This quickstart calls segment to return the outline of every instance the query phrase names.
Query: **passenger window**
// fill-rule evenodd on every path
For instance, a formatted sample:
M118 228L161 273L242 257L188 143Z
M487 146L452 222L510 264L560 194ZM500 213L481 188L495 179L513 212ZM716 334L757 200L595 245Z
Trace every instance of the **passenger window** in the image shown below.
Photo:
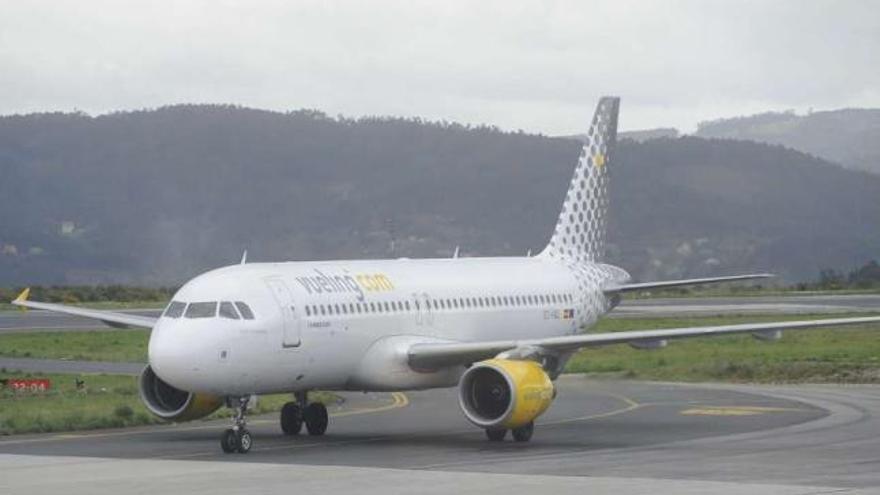
M236 301L235 305L242 317L246 320L254 320L255 316L250 307L245 303L240 301Z
M232 303L227 301L220 302L219 312L219 316L223 318L231 319L236 320L240 319L240 318Z
M408 311L410 311L410 305L408 301L404 301L405 310Z
M184 311L186 307L186 303L181 302L177 301L172 301L168 306L164 314L165 317L174 318L178 318L183 315Z
M384 309L386 312L390 312L390 307L388 302L384 302Z
M216 316L217 310L217 302L195 302L197 303L192 303L186 308L185 317L190 319L209 318Z

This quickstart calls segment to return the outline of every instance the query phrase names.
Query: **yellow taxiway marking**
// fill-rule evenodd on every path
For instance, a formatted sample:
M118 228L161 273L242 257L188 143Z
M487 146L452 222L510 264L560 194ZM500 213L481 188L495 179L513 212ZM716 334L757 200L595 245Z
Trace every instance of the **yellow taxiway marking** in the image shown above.
M562 424L603 418L625 413L642 407L643 405L628 397L617 394L605 392L602 392L603 394L614 398L623 402L625 406L614 410L603 413L599 413L585 416L548 422L543 422L539 423L541 426L550 425Z
M139 435L154 433L158 431L193 431L219 428L224 425L212 424L214 425L184 426L171 425L166 428L141 428L137 430L96 433L65 433L39 438L0 441L0 447L7 445L46 442L65 440ZM409 404L409 398L402 392L392 392L392 404L333 413L329 413L329 417L341 417L382 412L394 409L405 407ZM247 422L251 424L273 424L276 420L261 419Z
M382 412L399 408L406 407L409 403L409 399L404 393L398 392L393 392L392 395L393 402L387 405L370 408L341 412L329 415L332 417L342 417L370 413Z
M725 416L744 416L759 415L769 413L797 411L801 411L801 409L784 408L776 407L746 406L699 406L683 410L679 414L686 415Z

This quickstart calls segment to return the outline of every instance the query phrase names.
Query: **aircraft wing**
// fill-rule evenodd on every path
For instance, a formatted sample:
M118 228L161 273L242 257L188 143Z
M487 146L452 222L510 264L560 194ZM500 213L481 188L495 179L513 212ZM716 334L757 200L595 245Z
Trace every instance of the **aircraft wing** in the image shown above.
M704 278L686 279L663 281L613 285L602 290L606 293L615 293L664 288L693 285L697 285L724 282L771 278L775 276L773 274L765 273L753 274L730 276Z
M19 307L44 310L99 320L113 327L120 328L127 328L132 327L152 329L158 319L144 316L76 307L58 304L37 302L27 300L31 289L25 289L11 304Z
M822 327L880 323L880 316L872 317L844 318L766 323L726 325L655 330L648 330L585 334L540 339L475 342L429 343L415 344L408 350L409 365L416 369L432 370L448 366L468 364L497 356L500 352L529 349L554 353L565 353L585 347L593 347L617 344L629 344L638 348L663 347L668 340L688 338L750 333L759 338L770 340L779 339L782 330L802 330Z

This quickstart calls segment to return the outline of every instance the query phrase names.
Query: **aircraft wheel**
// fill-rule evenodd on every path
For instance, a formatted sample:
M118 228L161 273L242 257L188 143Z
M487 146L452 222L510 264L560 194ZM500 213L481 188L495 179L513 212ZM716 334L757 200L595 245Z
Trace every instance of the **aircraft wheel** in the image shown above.
M252 437L249 431L243 429L238 432L237 439L237 452L243 454L248 453L252 446Z
M224 453L234 453L237 449L237 444L238 438L235 431L232 429L226 429L221 436L221 447Z
M293 402L287 402L282 408L280 416L280 422L281 428L285 435L296 435L300 433L303 423L303 414L301 409L297 403Z
M485 429L486 435L489 441L495 442L499 442L503 441L506 436L508 429Z
M512 430L512 434L515 441L520 442L528 442L531 438L533 434L534 430L534 422L531 422L526 425Z
M308 404L303 413L303 417L309 434L315 436L319 436L324 434L328 426L329 419L326 407L321 403L316 402Z

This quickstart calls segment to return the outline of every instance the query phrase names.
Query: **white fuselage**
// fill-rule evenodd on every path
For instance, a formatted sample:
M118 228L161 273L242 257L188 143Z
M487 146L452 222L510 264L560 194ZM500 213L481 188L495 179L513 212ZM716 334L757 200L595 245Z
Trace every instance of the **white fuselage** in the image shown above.
M629 278L621 269L607 265L573 266L540 257L512 258L481 258L263 263L235 265L208 272L186 283L172 299L184 303L215 302L245 302L255 316L246 320L241 312L197 318L163 316L154 327L149 344L150 365L163 380L183 390L231 395L321 389L394 390L454 386L465 367L436 370L414 370L408 365L406 352L410 344L428 342L463 342L505 339L532 339L573 334L591 325L612 306L601 291L602 283Z

